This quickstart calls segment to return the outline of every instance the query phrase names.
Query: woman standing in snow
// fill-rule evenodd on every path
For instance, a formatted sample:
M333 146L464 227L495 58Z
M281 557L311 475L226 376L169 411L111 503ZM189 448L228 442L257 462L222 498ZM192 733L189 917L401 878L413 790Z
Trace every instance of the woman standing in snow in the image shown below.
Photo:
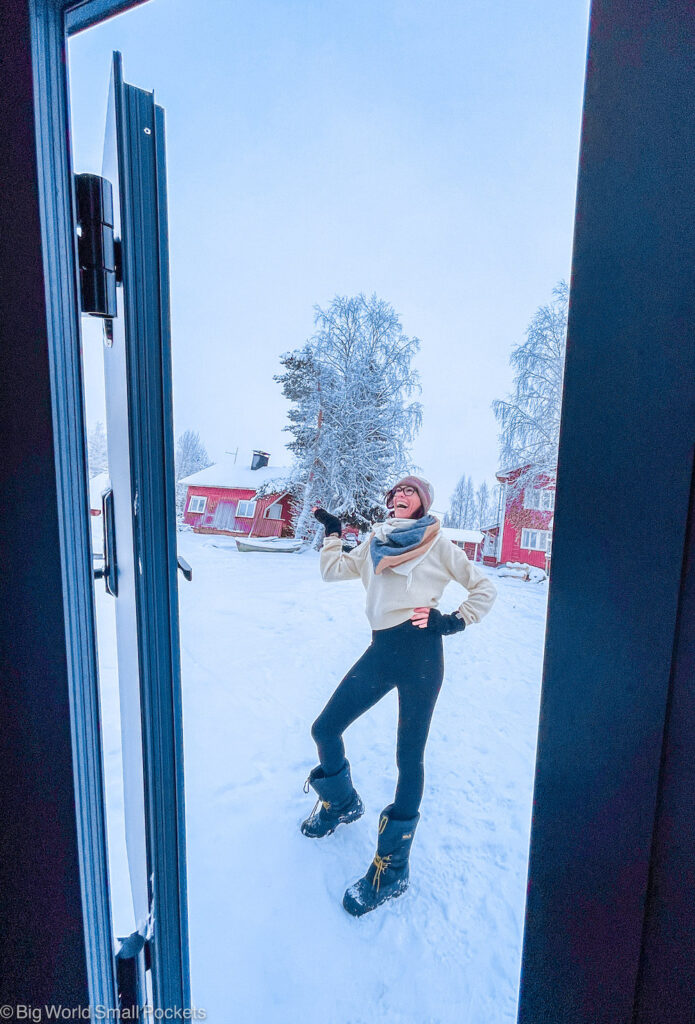
M350 552L343 552L340 519L317 507L313 513L326 530L320 558L321 575L326 582L361 578L366 591L366 613L372 628L372 643L339 685L312 727L320 763L308 776L305 791L311 786L319 796L313 811L300 827L305 836L316 838L331 834L339 824L357 820L365 810L352 782L342 737L346 728L394 687L398 690L399 711L397 745L398 781L394 801L380 814L376 854L365 875L345 892L342 906L354 916L361 916L388 899L401 895L408 886L408 860L424 788L424 751L432 715L444 676L442 636L458 632L479 621L490 609L497 595L493 583L472 564L463 551L442 536L438 519L428 514L433 498L432 486L423 478L407 475L386 494L386 507L392 511L387 521L374 527L370 537ZM436 608L447 583L454 579L470 591L467 600L452 614L443 614Z

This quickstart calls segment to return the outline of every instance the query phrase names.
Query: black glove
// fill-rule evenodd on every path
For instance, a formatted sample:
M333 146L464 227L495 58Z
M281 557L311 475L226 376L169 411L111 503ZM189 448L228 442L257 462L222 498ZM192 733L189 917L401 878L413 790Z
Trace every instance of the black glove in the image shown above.
M340 519L321 508L317 508L313 513L315 517L324 527L326 536L333 534L341 535L342 531L342 527Z
M443 614L437 609L430 609L428 618L427 629L443 636L453 634L465 630L465 621L455 612L448 614Z

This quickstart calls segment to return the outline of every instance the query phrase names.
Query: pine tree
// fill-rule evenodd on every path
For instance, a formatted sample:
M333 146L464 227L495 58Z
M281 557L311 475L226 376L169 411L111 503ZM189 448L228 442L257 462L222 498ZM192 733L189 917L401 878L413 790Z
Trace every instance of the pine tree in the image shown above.
M556 474L565 354L568 305L568 288L563 280L553 290L553 299L549 304L538 308L526 331L526 340L512 350L510 361L515 370L513 392L506 401L498 400L493 401L493 411L500 425L500 453L502 468L509 470L520 468L525 469L509 486L510 498L545 476Z
M409 446L421 422L421 406L409 398L420 390L418 374L410 364L419 347L419 339L407 337L392 306L374 295L367 300L363 294L351 298L336 296L327 308L314 307L315 332L302 348L285 354L280 360L285 372L273 378L282 385L283 395L291 402L286 429L293 436L287 446L295 458L289 489L296 496L294 529L297 536L311 536L316 532L311 507L320 503L344 520L366 530L383 512L383 495L395 478L411 469Z
M99 420L88 433L88 467L90 479L99 474L108 470L107 438L103 423Z

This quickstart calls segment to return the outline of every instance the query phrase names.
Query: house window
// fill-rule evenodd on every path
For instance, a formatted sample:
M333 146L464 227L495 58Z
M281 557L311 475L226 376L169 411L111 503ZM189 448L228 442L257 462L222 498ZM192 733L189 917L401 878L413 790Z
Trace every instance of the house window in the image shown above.
M236 514L237 518L243 517L244 518L254 518L256 507L256 500L239 500L237 505Z
M207 500L206 496L192 495L189 500L188 511L190 513L204 513L206 506Z
M549 553L551 540L551 535L550 531L533 530L525 529L522 530L521 547L530 550L545 551Z
M277 520L282 520L282 508L279 502L276 502L268 507L265 511L264 515L266 519Z
M554 510L555 500L555 491L547 488L537 489L527 488L524 493L524 507L527 509L533 509L546 511L550 511Z

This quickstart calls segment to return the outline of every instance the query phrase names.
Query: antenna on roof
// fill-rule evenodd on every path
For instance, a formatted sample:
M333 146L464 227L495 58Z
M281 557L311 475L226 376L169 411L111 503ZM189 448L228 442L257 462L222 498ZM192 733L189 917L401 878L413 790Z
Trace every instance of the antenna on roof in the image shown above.
M236 449L234 452L229 451L225 451L225 455L226 454L234 455L234 464L236 464L237 457L239 448L238 449L238 445Z

